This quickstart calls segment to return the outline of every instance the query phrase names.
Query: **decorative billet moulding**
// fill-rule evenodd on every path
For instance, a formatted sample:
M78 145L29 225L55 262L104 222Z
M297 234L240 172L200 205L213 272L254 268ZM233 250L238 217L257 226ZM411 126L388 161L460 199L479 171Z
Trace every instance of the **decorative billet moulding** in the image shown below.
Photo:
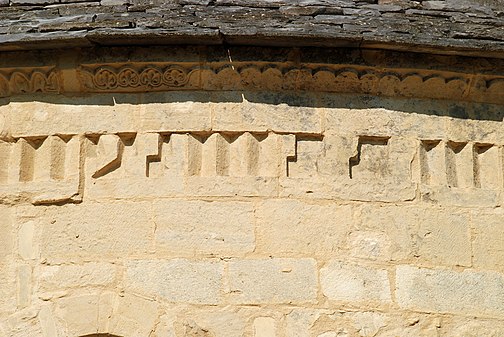
M0 68L0 98L23 94L44 93L62 93L69 94L81 92L90 93L134 93L189 90L227 91L232 90L273 91L295 91L366 94L379 96L452 100L504 104L504 76L497 76L438 71L406 69L391 69L340 64L308 64L296 65L288 63L241 62L196 63L150 63L137 62L131 63L84 64L71 71L63 71L56 66L35 68L4 69ZM78 83L80 90L71 87L66 83Z

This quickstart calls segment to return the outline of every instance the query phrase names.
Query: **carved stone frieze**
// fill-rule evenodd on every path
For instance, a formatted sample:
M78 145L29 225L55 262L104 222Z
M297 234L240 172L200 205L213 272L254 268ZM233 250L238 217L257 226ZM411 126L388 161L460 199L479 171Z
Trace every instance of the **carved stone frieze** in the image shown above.
M9 69L0 69L0 97L5 97L18 94L33 93L39 92L46 93L59 93L60 88L57 71L53 69L48 69L44 68L40 69L36 68L28 68L26 69L17 69L13 70Z
M180 64L162 64L152 65L141 63L131 63L88 65L82 65L79 70L80 80L87 92L137 92L179 90L253 90L286 91L297 90L334 93L355 93L394 97L444 99L496 103L504 103L504 98L499 94L504 86L504 77L475 76L471 74L462 73L407 69L388 69L340 64L305 64L296 66L289 63L238 63L234 62L220 63L208 63L203 66L194 63Z
M350 93L392 97L432 99L443 99L487 103L504 104L504 76L458 70L416 69L412 66L398 68L390 67L366 66L348 63L308 63L247 61L249 62L135 62L109 62L90 64L82 64L70 67L53 66L44 67L0 68L0 98L23 94L41 93L135 93L157 91L197 90L218 91L240 90L281 92L286 91L296 91L338 93Z
M87 90L94 91L94 90L112 92L122 91L129 92L133 91L166 90L173 88L179 88L185 86L189 80L190 71L177 65L156 66L152 65L141 66L134 64L129 64L118 67L108 66L100 66L93 68L83 67L80 73L82 81Z

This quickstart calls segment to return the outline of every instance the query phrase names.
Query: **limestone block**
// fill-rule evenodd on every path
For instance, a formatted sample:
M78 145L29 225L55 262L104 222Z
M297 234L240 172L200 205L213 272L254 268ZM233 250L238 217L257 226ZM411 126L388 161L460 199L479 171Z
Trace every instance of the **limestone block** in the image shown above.
M442 139L446 138L444 128L445 122L437 116L431 116L423 114L416 114L379 108L353 109L326 109L326 131L328 134L351 135L360 135L384 137L398 136L425 139Z
M99 326L98 322L99 318L99 310L100 296L96 294L85 294L59 299L56 305L54 312L55 317L64 322L64 327L67 336L83 336L99 332Z
M139 260L126 262L125 283L126 290L152 297L161 298L170 302L176 302L200 304L217 304L221 303L222 297L221 292L223 269L223 265L213 260L208 260L199 262L181 259L176 259L172 260Z
M90 202L77 205L55 206L49 207L36 219L42 230L41 256L51 262L63 262L85 260L92 258L109 259L120 258L126 255L139 256L153 251L154 245L153 235L155 226L150 217L151 211L150 203L144 202L123 202L95 203Z
M446 138L456 142L461 141L471 141L489 144L500 143L504 143L504 138L502 135L502 123L497 121L485 120L479 120L467 118L462 119L458 118L447 118L444 122Z
M276 177L287 175L286 165L288 158L295 155L296 147L296 139L294 135L262 134L240 133L229 135L214 133L207 137L196 134L187 134L175 133L167 135L153 133L130 135L103 135L97 140L88 140L88 159L85 170L93 177L86 180L85 191L86 195L92 198L102 198L112 195L119 198L148 197L183 195L194 196L230 196L234 195L255 196L272 196L278 194L278 185ZM104 146L107 138L110 143L109 155L105 154Z
M278 178L270 177L209 177L189 176L184 179L184 195L189 196L209 197L230 196L259 197L274 197L278 195Z
M7 326L8 334L5 336L13 337L36 336L43 336L43 331L40 323L37 317L38 311L34 308L26 308L28 309L19 310L14 314L10 315L7 319Z
M317 273L315 260L311 259L274 258L272 259L238 260L233 260L228 263L229 286L228 293L228 298L232 303L247 304L274 303L287 303L291 304L300 303L315 303L317 292Z
M352 208L348 205L337 205L333 203L318 204L296 200L272 199L260 203L257 207L256 213L257 219L257 252L264 254L275 255L279 254L283 256L288 255L299 256L300 254L308 256L334 256L345 244L345 238L352 224Z
M246 335L248 333L252 334L254 316L267 310L259 310L252 308L239 307L226 305L227 306L190 308L176 310L168 325L173 326L174 336L184 335L184 333L188 336L200 336L205 337L210 336L215 337L238 336Z
M416 187L412 182L411 163L417 150L417 141L400 137L378 136L372 136L364 134L350 135L337 135L329 134L322 139L297 137L296 157L288 163L288 178L281 179L281 193L286 196L294 195L315 198L332 198L356 200L393 202L413 199L416 195Z
M500 320L476 319L461 317L455 317L443 325L441 330L446 337L458 337L456 336L472 337L487 336L496 337L504 335L504 323Z
M87 98L72 98L70 102L61 96L59 101L49 103L32 101L28 103L24 102L13 102L7 106L10 121L9 128L10 134L14 137L35 136L59 134L64 134L68 135L90 133L94 134L137 131L139 122L137 105L125 104L115 104L109 96L94 95L92 105ZM104 108L110 109L114 112L107 115L103 113ZM121 94L114 95L119 102Z
M410 182L399 182L393 179L373 180L355 180L348 177L341 177L319 176L310 178L293 178L295 177L279 178L280 188L279 192L281 197L295 197L311 199L327 199L352 200L378 202L396 202L413 200L416 196L416 185Z
M367 304L389 304L391 301L390 287L388 273L386 269L382 269L343 263L339 261L332 261L320 270L320 279L322 291L327 298L333 301Z
M38 251L37 250L35 244L36 235L40 233L36 233L36 225L35 221L26 221L21 224L18 233L18 251L20 256L25 260L36 259Z
M285 321L287 337L347 337L354 336L371 337L376 336L385 337L408 336L406 337L425 336L430 336L437 333L437 328L435 324L435 320L428 316L415 313L387 313L375 311L362 311L338 309L338 310L331 309L303 308L296 307L289 311Z
M411 258L415 255L414 244L410 235L416 232L418 227L418 219L419 213L416 207L402 207L393 205L389 206L368 204L363 204L360 209L356 209L356 230L350 237L352 244L351 249L356 257L396 261L406 260ZM367 239L372 240L371 243L360 242ZM365 254L367 249L371 255ZM365 247L370 244L372 247ZM381 236L382 240L378 240Z
M212 129L218 131L246 131L265 132L270 130L276 132L303 133L320 134L322 131L321 118L321 110L316 108L308 107L301 107L289 106L285 103L277 104L269 104L250 102L247 101L239 103L224 103L214 104L213 109L214 116Z
M0 207L0 265L8 261L8 257L12 254L14 245L14 241L15 237L13 234L13 232L12 209L2 205Z
M46 337L53 336L57 336L61 333L58 333L58 328L55 321L52 310L52 306L50 305L44 305L40 310L38 316L42 332L42 336Z
M114 306L114 310L108 324L106 331L110 334L121 336L128 336L149 337L154 329L159 315L159 306L156 302L138 297L127 293L126 295L118 297Z
M504 213L499 209L483 212L473 211L471 213L471 219L473 231L473 240L472 244L473 252L473 259L474 267L480 269L493 269L501 271L504 271L504 225L503 227Z
M18 308L24 308L29 306L31 302L32 292L32 267L26 264L18 265L17 276L17 304Z
M0 267L2 271L0 274L0 311L5 314L15 312L17 309L17 299L18 295L17 280L18 276L17 275L18 271L17 264L11 262L9 263L4 263L0 264Z
M404 261L409 260L433 265L462 266L470 266L471 262L470 229L469 212L452 208L391 206L365 205L356 214L361 223L356 226L358 230L349 237L354 244L351 248L355 256L372 259Z
M419 256L422 260L434 265L463 266L471 267L471 239L470 220L468 212L460 211L447 208L423 208L418 216L419 224L418 231L410 234L414 240L415 254Z
M426 269L403 265L396 268L396 298L400 308L428 312L436 312L469 315L476 317L485 316L502 317L504 310L502 304L504 300L504 290L502 286L504 275L494 272L483 272L472 270L465 270L461 272L442 269Z
M259 317L254 319L254 324L253 322L254 330L254 337L275 337L277 336L276 331L276 326L275 321L273 318L269 317Z
M487 190L476 188L452 188L445 186L428 186L420 185L421 200L433 204L438 204L450 206L471 207L496 207L501 204L502 196L502 192L494 190Z
M40 268L39 281L40 290L47 291L55 291L59 289L78 287L99 286L110 286L115 280L117 271L113 264L98 262L91 262L80 265L67 265L43 266Z
M205 102L198 102L199 97L193 97L189 94L179 93L151 93L147 99L153 102L146 102L140 109L140 122L138 125L142 131L207 131L211 129L211 112L213 108L211 103ZM170 100L175 100L167 103L156 103L156 97L163 102Z
M158 201L153 204L154 220L156 227L155 237L156 243L156 252L161 253L166 253L177 256L194 256L199 254L232 256L241 255L253 251L255 246L253 206L248 202L236 202L171 200L169 201Z

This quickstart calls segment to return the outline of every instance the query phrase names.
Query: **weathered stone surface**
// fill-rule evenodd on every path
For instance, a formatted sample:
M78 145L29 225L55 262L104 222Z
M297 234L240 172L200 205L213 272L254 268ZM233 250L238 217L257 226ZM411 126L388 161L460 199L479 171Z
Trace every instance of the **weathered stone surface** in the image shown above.
M171 255L193 256L202 254L209 255L230 255L235 256L245 254L254 250L255 244L253 210L252 204L244 202L175 201L160 201L153 204L154 214L153 220L156 224L155 238L156 242L156 250L160 255L164 252ZM190 219L185 215L191 214Z
M442 209L434 207L420 208L416 207L380 206L374 207L364 206L358 216L362 220L361 224L356 226L358 230L351 235L353 241L351 245L354 255L362 258L382 260L410 261L417 260L430 265L465 266L471 266L471 249L470 216L469 212Z
M310 256L334 256L343 248L346 236L351 227L352 211L351 207L347 205L317 204L312 204L295 200L267 200L259 205L256 212L257 220L257 251L264 254L277 254L297 256L301 255Z
M4 264L8 261L8 257L13 253L14 243L15 237L13 232L14 226L12 216L12 210L4 206L0 206L0 264Z
M329 300L341 302L354 303L368 303L376 305L391 304L390 284L387 269L382 269L368 268L361 266L346 264L339 261L332 261L320 270L320 279L322 292Z
M314 108L293 108L284 104L272 105L267 107L258 103L245 102L239 103L219 104L215 109L215 114L213 128L218 131L254 131L265 132L269 130L280 132L321 133L321 120L320 111Z
M503 275L495 272L487 272L468 270L461 272L442 269L425 269L403 265L396 268L396 293L398 304L403 308L429 312L441 312L459 314L470 314L474 316L485 316L502 317L503 309L501 304L504 299L504 292L502 288ZM483 299L480 294L486 294Z
M474 237L472 245L473 249L473 262L475 267L479 269L492 269L502 271L504 270L504 228L502 225L502 221L504 214L498 209L487 212L471 212L471 223L473 230L473 237Z
M211 304L215 305L221 303L222 299L222 290L223 264L216 261L207 261L199 262L181 259L173 260L140 260L128 262L126 267L125 284L126 289L130 291L154 298L161 298L170 302L175 302L201 304Z
M228 263L229 286L228 293L229 300L238 304L265 303L281 303L294 304L315 302L316 296L317 280L316 262L312 259L300 259L272 258L274 259L248 260L236 260Z
M38 217L37 222L42 228L42 235L41 254L43 258L52 261L68 261L85 260L92 256L96 258L105 258L112 259L124 256L124 254L141 256L154 250L154 241L153 234L155 225L150 218L149 212L151 208L149 203L135 203L89 204L86 208L79 205L69 205L62 208L56 207L49 208Z
M59 289L69 288L85 286L89 287L90 286L109 286L113 284L116 278L116 269L112 264L106 263L97 263L93 262L80 265L45 266L40 269L40 287L42 291L56 291Z

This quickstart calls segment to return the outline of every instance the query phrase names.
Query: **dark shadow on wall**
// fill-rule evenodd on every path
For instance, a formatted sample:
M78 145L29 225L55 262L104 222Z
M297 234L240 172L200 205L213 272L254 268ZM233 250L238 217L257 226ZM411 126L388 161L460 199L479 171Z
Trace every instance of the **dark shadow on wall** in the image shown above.
M458 101L406 98L396 98L351 94L338 94L315 92L272 92L216 91L172 91L170 92L158 92L131 94L115 93L76 95L74 96L64 95L33 94L0 99L0 106L7 105L11 102L43 102L52 104L113 106L117 104L129 104L136 105L140 104L198 102L223 103L239 103L245 101L273 105L281 104L298 107L365 109L381 108L394 111L436 116L444 116L461 119L496 121L504 121L504 109L503 105Z

